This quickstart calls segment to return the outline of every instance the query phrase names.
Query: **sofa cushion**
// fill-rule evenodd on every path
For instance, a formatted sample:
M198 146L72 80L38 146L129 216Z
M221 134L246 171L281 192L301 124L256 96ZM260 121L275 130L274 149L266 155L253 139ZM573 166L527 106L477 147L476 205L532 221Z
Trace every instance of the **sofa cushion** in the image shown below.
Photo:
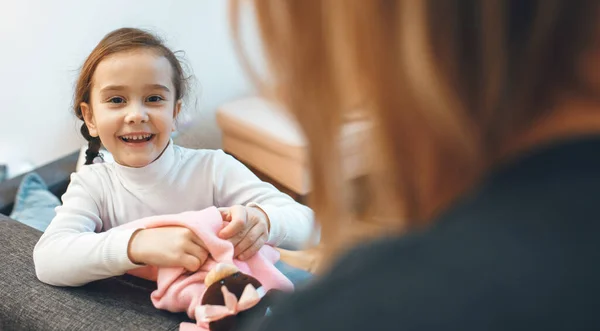
M55 215L55 208L60 205L60 201L53 193L49 191L47 186L43 179L35 172L28 174L24 177L19 187L15 200L15 204L12 212L10 216L11 218L36 229L43 232L47 227Z
M35 170L45 182L48 185L49 189L55 196L60 197L65 191L69 183L69 177L75 169L78 153L76 152L37 168ZM26 174L6 180L0 184L0 214L8 215L11 213L14 206L14 201L20 185Z

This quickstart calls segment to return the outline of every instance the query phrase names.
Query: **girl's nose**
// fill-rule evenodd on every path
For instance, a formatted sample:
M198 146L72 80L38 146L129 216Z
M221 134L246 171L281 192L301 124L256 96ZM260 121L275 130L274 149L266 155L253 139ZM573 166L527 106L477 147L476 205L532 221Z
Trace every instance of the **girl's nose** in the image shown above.
M149 117L148 118L148 113L146 109L147 108L142 105L131 105L131 106L125 118L125 122L129 124L135 124L144 123L148 121Z

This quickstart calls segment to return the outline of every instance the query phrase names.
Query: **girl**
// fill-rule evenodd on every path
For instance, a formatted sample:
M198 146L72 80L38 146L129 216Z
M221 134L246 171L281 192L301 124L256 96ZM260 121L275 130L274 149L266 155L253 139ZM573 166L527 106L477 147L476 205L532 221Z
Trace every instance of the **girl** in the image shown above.
M276 190L272 185L262 182L243 165L221 151L191 150L175 146L170 138L187 88L184 72L173 52L154 36L138 29L124 28L112 32L104 37L84 63L76 86L74 109L76 116L84 122L80 131L89 143L85 167L71 176L71 181L55 217L35 247L33 256L37 275L42 282L59 286L78 286L96 280L122 274L141 265L151 265L161 267L177 266L196 271L208 256L202 242L188 228L176 227L123 231L110 229L127 222L152 215L169 214L215 206L220 207L224 220L231 222L218 233L222 238L232 240L237 258L247 259L265 244L296 248L307 242L313 229L312 211ZM98 153L101 144L113 155L115 162L92 164Z

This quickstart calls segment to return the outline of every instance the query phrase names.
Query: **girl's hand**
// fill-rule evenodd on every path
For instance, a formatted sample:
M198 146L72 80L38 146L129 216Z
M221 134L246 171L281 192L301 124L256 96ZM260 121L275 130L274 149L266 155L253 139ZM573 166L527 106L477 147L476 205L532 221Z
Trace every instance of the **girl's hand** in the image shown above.
M160 267L182 267L191 272L197 271L207 259L209 254L203 241L190 230L188 228L175 226L176 227L164 227L140 230L134 233L129 243L128 252L129 257L132 262L138 264L150 265Z
M270 228L270 223L266 213L257 207L247 207L238 205L227 208L218 208L222 216L223 220L230 223L219 232L219 237L231 241L235 247L234 256L242 260L246 260L256 254L267 241Z

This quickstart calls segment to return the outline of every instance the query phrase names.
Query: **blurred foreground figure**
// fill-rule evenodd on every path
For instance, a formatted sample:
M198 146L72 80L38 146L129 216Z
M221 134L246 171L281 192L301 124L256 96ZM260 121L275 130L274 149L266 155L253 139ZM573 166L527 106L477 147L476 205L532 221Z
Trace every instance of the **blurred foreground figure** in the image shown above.
M322 239L329 256L323 276L310 287L281 302L270 318L247 326L251 330L499 330L600 329L597 300L600 296L600 95L600 44L599 1L557 0L460 1L310 0L232 2L232 24L237 32L240 7L249 3L254 7L270 74L256 79L261 89L278 100L297 118L310 144L312 187L311 204L322 227ZM354 216L347 196L352 187L345 181L337 139L341 126L356 115L373 122L372 146L364 146L364 160L369 160L368 212ZM358 216L385 224L386 236L351 248L345 234Z

